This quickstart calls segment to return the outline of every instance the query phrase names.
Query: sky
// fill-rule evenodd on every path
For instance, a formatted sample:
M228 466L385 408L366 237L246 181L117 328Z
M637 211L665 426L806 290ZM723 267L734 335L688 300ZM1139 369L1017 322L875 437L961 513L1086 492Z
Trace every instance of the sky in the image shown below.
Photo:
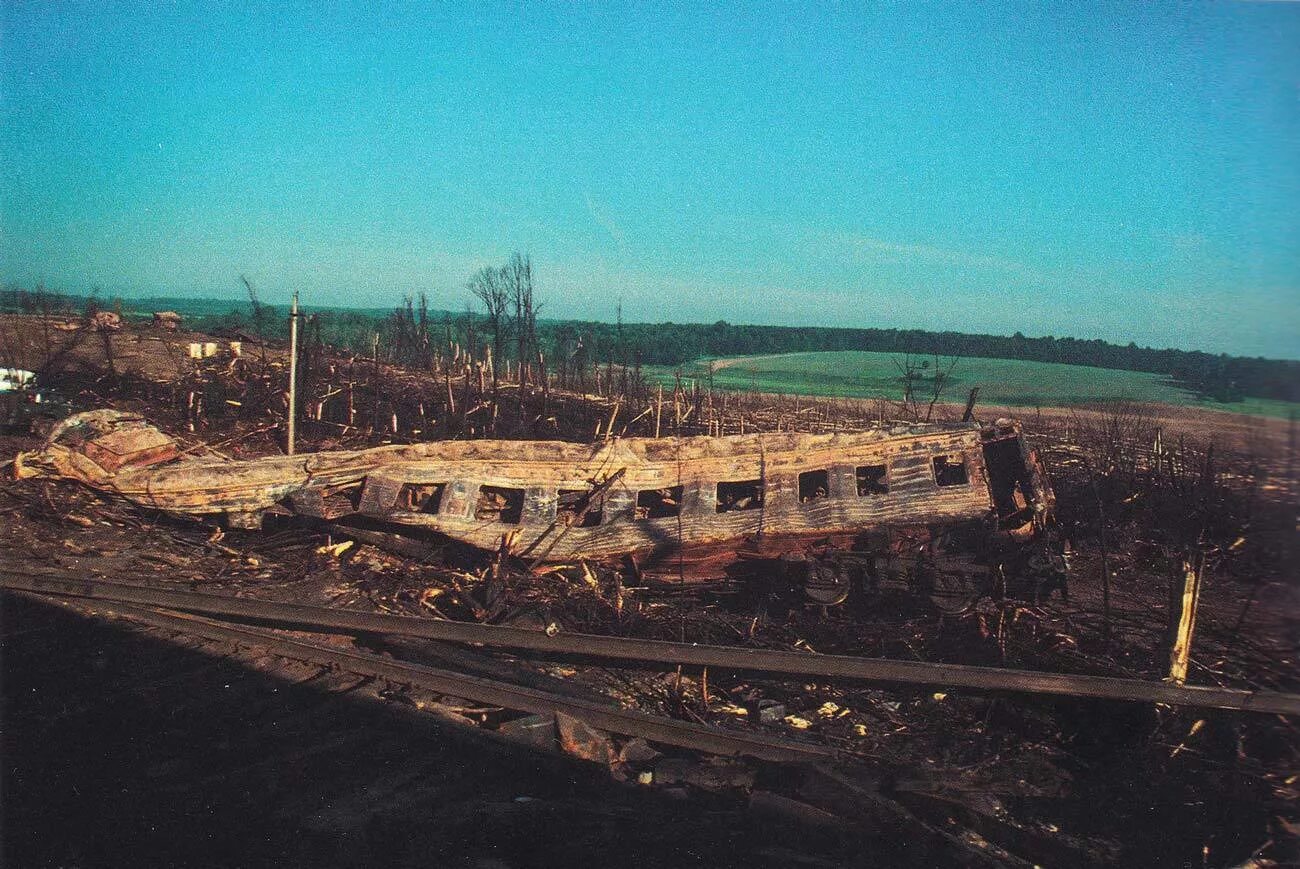
M613 320L620 300L624 320L917 328L1075 337L1298 359L1300 351L1300 3L1146 4L688 4L63 3L4 0L0 4L0 284L127 296L238 297L245 274L269 302L301 290L304 304L384 306L424 291L433 307L463 309L469 275L518 251L532 255L543 316Z

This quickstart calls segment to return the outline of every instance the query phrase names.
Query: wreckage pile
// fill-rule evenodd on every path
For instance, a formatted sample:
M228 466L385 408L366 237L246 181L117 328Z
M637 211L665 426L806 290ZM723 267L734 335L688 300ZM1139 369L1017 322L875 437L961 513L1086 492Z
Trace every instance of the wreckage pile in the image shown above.
M1147 431L1086 430L1079 424L1038 431L1072 547L1070 602L987 599L962 614L944 613L904 595L825 609L723 581L692 591L656 584L631 563L582 560L536 568L504 551L484 552L434 536L397 535L389 528L271 518L261 533L177 520L67 482L35 479L5 483L0 554L9 573L131 582L160 590L201 591L249 601L288 602L444 623L512 627L560 637L582 634L932 663L979 664L1056 673L1160 679L1168 671L1167 598L1190 555L1205 577L1189 681L1237 689L1297 691L1295 600L1283 574L1294 553L1294 514L1285 490L1270 489L1278 459L1185 442L1154 448ZM791 822L834 830L842 845L864 835L929 844L901 850L899 860L1002 864L1233 865L1249 858L1285 860L1294 855L1297 742L1293 721L1283 717L970 690L595 659L508 648L467 651L424 640L368 634L358 648L559 695L561 685L579 699L828 756L792 768L754 759L710 760L710 753L593 726L570 712L540 713L418 686L418 675L390 672L388 698L594 763L633 787L660 789L689 798L736 801ZM277 430L273 415L211 414L207 400L170 422L180 450L248 455L271 450ZM539 393L536 399L583 408L592 431L621 433L622 400ZM307 431L313 446L367 446L393 437L392 427L339 424ZM811 405L773 424L834 415L835 404ZM663 417L689 424L713 398ZM357 648L317 631L311 642L347 650ZM21 436L7 441L9 455L38 444ZM478 391L468 376L451 390ZM152 389L187 390L179 381ZM752 428L762 414L739 416ZM140 398L114 398L128 409Z

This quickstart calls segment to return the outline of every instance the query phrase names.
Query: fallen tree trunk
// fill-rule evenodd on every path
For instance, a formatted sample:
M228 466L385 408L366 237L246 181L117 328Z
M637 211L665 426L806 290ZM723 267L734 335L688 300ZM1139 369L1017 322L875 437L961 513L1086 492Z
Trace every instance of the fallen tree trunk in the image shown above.
M1092 698L1300 716L1300 694L1179 685L1112 677L1039 672L955 664L919 662L717 646L581 634L548 633L527 629L353 611L79 579L64 575L8 569L0 572L0 587L38 593L116 601L243 618L315 630L400 635L454 642L673 665L689 665L731 670L859 679L878 682Z

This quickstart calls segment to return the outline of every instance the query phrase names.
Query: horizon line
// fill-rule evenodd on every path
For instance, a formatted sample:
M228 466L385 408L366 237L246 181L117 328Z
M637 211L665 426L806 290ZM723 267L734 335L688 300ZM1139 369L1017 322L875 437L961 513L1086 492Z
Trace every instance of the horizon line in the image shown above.
M972 332L949 329L938 330L915 327L854 326L832 325L785 325L735 322L722 318L711 322L697 320L623 321L624 326L666 325L712 326L722 322L731 327L752 327L768 329L817 329L841 331L892 332L916 332L935 335L951 334L964 336L1009 339L1019 335L1027 340L1068 340L1159 352L1167 351L1279 362L1300 363L1300 358L1241 354L1139 344L1132 340L1125 344L1098 338L1083 338L1070 335L1027 335L1018 329L1011 333ZM215 302L248 305L247 296L198 296L116 293L100 297L137 302L162 300L192 303ZM402 307L398 304L367 306L343 304L305 305L316 309L373 312L382 311L391 312ZM13 284L6 284L1 289L5 292L44 292L50 295L87 300L96 295L96 290L80 293L48 289L28 290ZM599 318L567 318L537 317L538 322L566 323L592 323L615 326L618 322ZM439 307L427 309L431 312L458 316L468 312ZM272 308L289 306L289 302L263 301L259 298L259 304ZM416 298L420 293L407 293L400 296L403 302L408 298ZM852 351L795 351L800 352L856 352ZM300 298L300 308L304 306Z

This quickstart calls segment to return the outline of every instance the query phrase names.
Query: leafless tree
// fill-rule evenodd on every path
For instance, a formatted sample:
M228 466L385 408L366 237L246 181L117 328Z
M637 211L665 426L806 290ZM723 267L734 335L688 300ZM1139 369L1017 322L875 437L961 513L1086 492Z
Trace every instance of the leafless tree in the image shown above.
M536 339L536 307L534 301L534 287L531 257L516 252L504 269L508 286L509 301L514 311L512 324L516 339L520 386L528 381L527 371L531 362L535 357Z
M467 304L465 311L461 316L460 330L465 338L465 353L467 364L478 355L478 335L474 313Z
M1140 469L1140 461L1154 440L1157 428L1147 407L1134 401L1114 400L1103 404L1098 412L1071 414L1072 427L1077 433L1078 442L1094 454L1099 473L1121 480L1128 489L1134 485Z
M266 339L265 329L266 315L266 309L261 303L257 292L254 286L246 276L241 274L239 279L245 288L249 298L252 315L252 324L254 333L258 341L258 346L262 367L266 369L267 363L265 343Z
M498 367L502 363L506 338L506 316L507 306L511 298L507 270L490 267L484 267L473 275L467 285L470 293L482 303L486 311L488 326L491 333L493 354L492 376L494 391L498 382Z
M914 421L931 421L935 407L951 382L951 374L960 360L958 355L945 360L936 352L932 360L914 357L906 353L901 361L896 356L893 361L900 374L903 385L903 398L898 407L904 416ZM920 387L927 378L925 372L931 371L930 388L922 393ZM929 400L922 416L921 404L927 396Z
M433 351L429 327L427 297L422 292L419 297L419 306L417 311L414 297L408 294L404 299L404 304L395 309L383 325L393 344L393 359L399 364L427 369L432 365Z

